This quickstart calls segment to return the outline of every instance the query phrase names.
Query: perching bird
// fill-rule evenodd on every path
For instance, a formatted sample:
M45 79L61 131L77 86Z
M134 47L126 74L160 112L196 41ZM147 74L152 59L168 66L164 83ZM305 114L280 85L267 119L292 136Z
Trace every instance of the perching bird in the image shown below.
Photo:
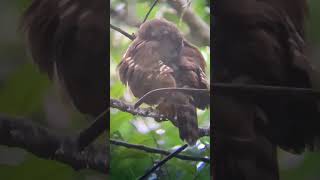
M108 93L107 95L108 81L107 73L108 65L107 22L107 1L101 0L33 0L31 4L24 14L22 21L22 27L26 35L33 60L39 66L41 71L46 72L51 79L57 78L69 95L74 105L80 112L94 116L97 116L107 109L108 103Z
M213 49L214 58L213 63L213 83L217 82L282 86L306 88L313 88L316 83L315 70L306 57L305 48L305 20L307 12L307 5L306 0L214 0ZM276 151L276 145L289 152L302 153L305 149L314 150L319 146L320 124L317 102L297 97L276 96L229 97L216 94L213 98L213 132L215 137L214 144L214 179L235 179L239 180L264 179L278 179Z
M154 89L170 87L187 87L192 88L207 89L208 85L206 80L206 76L204 72L205 68L205 61L198 49L185 40L174 24L162 19L156 19L145 22L138 30L137 36L129 47L124 55L122 60L118 66L120 78L124 84L129 86L133 95L139 98ZM180 137L193 146L199 137L196 107L203 109L209 104L209 99L203 96L199 96L178 92L170 91L159 96L152 96L144 101L150 105L156 105L161 114L169 116L172 121L179 129Z

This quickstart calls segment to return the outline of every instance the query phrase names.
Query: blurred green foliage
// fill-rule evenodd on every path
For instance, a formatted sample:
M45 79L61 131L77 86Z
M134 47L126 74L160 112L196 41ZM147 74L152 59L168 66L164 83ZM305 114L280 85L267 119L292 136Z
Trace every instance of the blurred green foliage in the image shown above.
M42 74L40 74L36 71L34 66L30 64L25 64L18 68L16 72L12 74L8 77L3 84L3 88L0 89L0 98L1 100L0 105L1 113L5 113L9 115L18 115L23 116L30 115L40 109L42 105L43 97L45 91L48 87L48 79Z
M62 117L62 114L55 114L56 117L50 117L51 115L46 114L45 107L48 100L47 97L53 92L53 86L45 74L40 72L38 68L30 62L32 61L27 51L27 47L23 40L23 36L19 28L20 18L25 8L30 4L31 0L6 0L0 2L0 21L1 25L0 32L0 113L11 116L25 117L36 121L44 126L51 128L47 118L53 119ZM75 171L70 166L56 161L39 158L32 154L18 148L11 148L4 146L0 146L0 180L40 180L44 179L53 180L78 180L95 179L99 180L106 179L106 175L90 170ZM79 113L72 111L70 117L71 122L67 123L70 126L56 130L57 132L66 133L69 131L76 133L81 128L88 125L89 121ZM100 137L98 141L105 142L105 138Z
M312 46L319 46L320 42L320 22L319 20L320 16L320 12L319 10L320 6L320 2L317 0L308 0L309 4L309 15L307 20L308 24L307 29L307 36ZM318 59L317 61L319 61Z
M112 138L123 140L129 143L137 144L164 149L170 151L179 146L185 144L179 139L178 129L169 122L156 123L152 118L143 118L126 113L111 108L110 134ZM128 149L117 146L111 146L111 173L110 178L119 180L126 179L135 179L142 175L158 161L164 158L158 155L132 149ZM116 67L131 42L128 38L117 32L111 30L110 35L110 91L110 97L119 99L133 104L137 100L120 81L116 71ZM183 180L188 179L209 179L210 165L197 162L193 162L176 159L172 159L167 163L149 179L179 179ZM187 26L167 3L163 2L157 4L151 13L148 19L160 18L164 18L175 23L185 36L190 30ZM116 9L123 7L132 6L135 10L131 16L136 17L141 23L150 8L153 1L146 1L140 0L133 4L128 4L124 1L116 0L111 0L111 8ZM186 150L186 154L197 156L210 156L210 138L205 137L200 140L197 146ZM210 11L204 0L192 1L190 8L198 15L210 26ZM200 127L208 127L210 118L210 110L202 111L199 110L198 117ZM116 26L121 28L127 32L131 33L135 33L138 29L120 21L111 18L111 23ZM207 66L207 70L208 79L210 76L210 47L202 46L198 46L206 60Z

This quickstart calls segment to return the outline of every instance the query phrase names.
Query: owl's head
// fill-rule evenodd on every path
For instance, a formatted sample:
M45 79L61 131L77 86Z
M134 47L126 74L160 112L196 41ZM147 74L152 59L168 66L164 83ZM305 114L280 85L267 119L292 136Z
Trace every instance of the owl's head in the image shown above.
M182 36L180 32L175 25L175 24L164 19L155 19L146 22L141 25L138 32L138 36L144 39L153 40L160 40L164 38L169 38L174 41L177 41L182 40Z
M183 45L183 37L182 35L176 26L172 23L166 20L162 19L155 19L146 22L140 26L137 36L143 40L150 41L155 41L159 42L159 47L158 51L164 59L164 60L168 60L178 56L179 55Z

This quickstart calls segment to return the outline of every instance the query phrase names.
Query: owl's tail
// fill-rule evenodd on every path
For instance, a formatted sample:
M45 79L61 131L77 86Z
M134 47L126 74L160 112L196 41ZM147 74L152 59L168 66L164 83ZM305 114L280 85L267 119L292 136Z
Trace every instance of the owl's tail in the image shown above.
M190 145L194 145L199 137L198 123L197 120L196 108L194 104L192 102L192 97L189 95L182 93L178 92L178 93L171 94L160 103L157 108L161 114L165 115L165 116L169 117L169 119L179 130L179 134L181 139L186 141Z
M176 125L179 129L180 138L186 141L190 145L194 145L199 137L198 123L197 119L196 108L193 104L188 104L190 103L186 104L178 105L176 107Z

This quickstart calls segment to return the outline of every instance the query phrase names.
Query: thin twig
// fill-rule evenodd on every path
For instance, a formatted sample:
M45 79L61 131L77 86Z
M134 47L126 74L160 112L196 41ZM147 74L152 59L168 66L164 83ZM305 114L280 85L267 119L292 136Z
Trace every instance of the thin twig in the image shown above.
M168 161L181 152L186 148L188 147L188 144L186 144L182 146L172 153L170 154L165 158L154 166L142 176L138 179L141 180L142 180L146 178L158 168L165 164Z
M149 147L142 145L132 144L125 142L113 139L110 139L110 144L121 146L128 148L130 148L143 151L150 153L166 155L169 155L170 153L170 152L165 150ZM189 155L178 154L173 157L183 160L192 161L201 161L206 163L210 163L210 158L200 157L191 156Z
M251 96L264 96L269 95L277 97L281 96L284 97L295 97L312 99L316 98L320 98L320 92L309 88L286 87L282 86L259 85L249 84L222 83L213 83L211 88L214 94L219 94L235 96L244 96L242 95ZM156 95L156 93L160 93L172 91L190 93L207 94L209 99L210 93L210 89L181 88L160 88L148 92L135 103L134 108L139 107L144 101L147 97Z
M155 6L157 4L158 0L155 0L152 5L145 17L142 23L143 24L147 19L152 10Z
M109 109L108 109L103 112L97 117L96 118L93 123L79 133L78 137L77 141L78 139L79 150L83 150L86 147L96 139L105 131L106 131L108 126L107 117L108 116L107 112L109 112Z
M160 89L155 89L150 91L143 96L135 103L134 108L138 108L144 101L144 100L150 96L155 96L156 94L157 93L172 92L172 91L177 92L191 93L196 94L194 93L201 94L206 94L209 98L210 92L210 90L209 89L205 89L187 88L158 88Z
M320 97L320 92L309 88L286 87L282 86L257 85L251 84L246 84L224 83L214 83L211 88L213 92L213 95L218 94L226 95L231 96L247 96L251 97L256 96L261 96L261 97L265 96L277 98L282 97L303 98L309 99L312 100L319 99Z
M196 15L191 8L184 8L184 1L182 0L167 0L167 3L177 11L178 15L182 17L183 19L187 24L191 30L190 33L191 39L199 44L204 45L210 45L210 28L206 22L202 20L199 16ZM197 38L192 38L195 37Z
M118 27L114 26L115 25L110 24L110 28L115 29L113 30L117 31L125 36L131 40L134 40L135 38L136 37L132 34L130 34Z

